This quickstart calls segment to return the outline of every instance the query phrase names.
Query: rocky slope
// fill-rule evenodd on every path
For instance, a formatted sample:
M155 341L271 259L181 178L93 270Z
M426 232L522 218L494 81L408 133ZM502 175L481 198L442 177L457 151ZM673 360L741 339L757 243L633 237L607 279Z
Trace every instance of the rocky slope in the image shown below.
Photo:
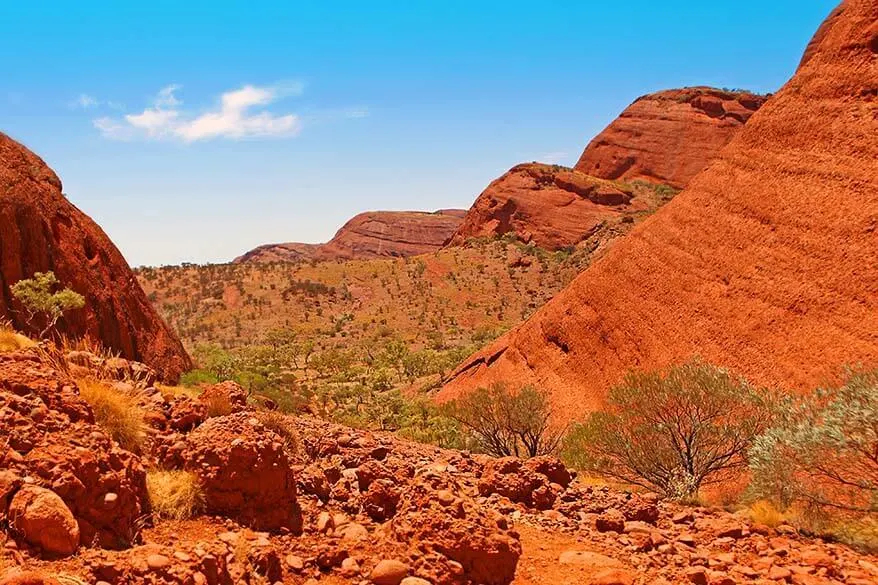
M821 585L873 583L878 576L874 557L798 534L791 525L756 525L745 516L708 508L685 508L648 494L635 494L581 481L556 458L498 459L407 442L386 433L360 431L314 419L287 417L247 405L245 390L233 383L211 386L195 397L124 380L112 383L114 390L137 398L149 427L141 456L120 449L94 421L92 409L80 399L62 358L46 362L44 354L30 350L0 354L0 433L15 440L0 445L0 585L54 585L74 583L214 585L240 583L411 585L544 585L581 582L624 585L788 582ZM146 469L188 469L202 486L207 514L188 520L165 520L151 515L144 479ZM206 416L223 399L228 411Z
M87 335L126 357L146 362L157 369L165 378L173 379L192 365L181 343L162 320L147 299L122 255L99 226L65 198L59 178L39 157L7 136L0 133L0 319L9 319L17 328L24 329L27 323L12 297L9 287L20 279L29 278L36 272L53 271L62 283L85 296L86 308L70 312L59 322L59 332L75 336Z
M603 131L588 144L574 168L584 173L610 180L644 180L681 189L715 157L765 101L766 97L744 92L734 92L705 87L693 87L663 91L640 97Z
M633 215L654 209L660 204L649 197L654 194L651 190L617 184L590 176L575 170L559 166L536 163L519 164L490 184L479 196L450 240L449 245L455 246L464 245L470 238L491 237L512 233L520 240L549 249L557 249L573 246L592 236L599 227L633 219Z
M717 159L669 204L637 227L524 324L462 363L439 396L446 399L499 379L537 384L550 390L562 417L573 418L600 407L605 391L631 368L660 368L698 354L710 362L731 367L758 383L804 390L835 379L844 364L878 365L878 140L878 19L878 0L848 0L822 30L810 54L793 78L752 117Z
M234 263L310 260L333 260L364 259L383 257L403 257L433 252L441 247L460 224L465 211L451 209L434 212L406 212L384 211L366 212L357 215L344 224L329 242L317 245L296 243L270 244L258 247L235 259Z

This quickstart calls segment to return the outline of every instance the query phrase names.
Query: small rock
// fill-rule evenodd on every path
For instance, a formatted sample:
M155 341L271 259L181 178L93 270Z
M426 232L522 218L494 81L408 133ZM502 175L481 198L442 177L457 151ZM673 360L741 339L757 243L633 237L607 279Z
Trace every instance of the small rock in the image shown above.
M784 567L776 566L772 566L768 572L768 578L775 581L782 580L786 580L790 578L792 574L790 570Z
M399 585L403 579L408 575L409 568L406 564L400 561L392 559L386 559L379 562L372 571L370 575L370 580L376 585Z
M147 565L149 569L155 571L159 571L167 568L171 563L171 559L165 555L157 554L151 554L146 558Z
M684 572L687 580L696 585L708 585L709 581L707 572L705 567L688 567Z
M623 533L625 526L625 516L619 509L609 509L598 516L595 522L596 529L600 532L612 532Z
M286 556L286 562L290 569L296 572L301 572L304 568L304 561L301 557L291 554Z

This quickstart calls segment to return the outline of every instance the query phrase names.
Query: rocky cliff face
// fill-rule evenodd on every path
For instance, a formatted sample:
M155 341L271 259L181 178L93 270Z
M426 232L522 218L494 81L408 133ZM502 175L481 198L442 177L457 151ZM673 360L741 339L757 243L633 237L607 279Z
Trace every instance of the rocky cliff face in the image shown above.
M600 407L607 389L619 381L628 369L658 369L698 354L707 360L737 370L756 383L805 390L836 378L845 364L878 365L878 139L878 0L848 0L823 28L796 75L759 110L723 151L679 196L634 230L524 324L462 363L439 395L442 400L501 379L548 388L562 416L570 419Z
M616 220L634 211L646 209L647 205L641 200L634 201L634 191L565 167L535 163L519 164L490 184L478 198L450 240L450 245L463 245L468 239L476 237L490 237L513 233L522 241L531 242L548 249L557 249L574 245L591 235L597 227L606 221Z
M324 244L312 244L290 243L263 245L237 258L233 262L262 262L306 260L363 259L382 257L399 257L416 255L436 251L445 243L462 221L465 210L446 209L431 213L419 212L376 211L358 214L347 222L330 241Z
M125 357L144 362L157 369L165 379L174 380L192 364L181 343L152 307L122 255L98 225L65 198L59 178L38 156L5 135L0 134L0 318L10 320L17 329L26 329L26 321L9 288L12 284L37 272L53 271L62 283L85 296L86 306L63 317L58 326L60 332L75 336L89 336Z
M598 177L613 180L641 180L668 185L680 190L715 157L765 101L766 97L744 92L733 92L704 87L694 87L664 91L640 97L603 131L589 143L575 167L579 171Z

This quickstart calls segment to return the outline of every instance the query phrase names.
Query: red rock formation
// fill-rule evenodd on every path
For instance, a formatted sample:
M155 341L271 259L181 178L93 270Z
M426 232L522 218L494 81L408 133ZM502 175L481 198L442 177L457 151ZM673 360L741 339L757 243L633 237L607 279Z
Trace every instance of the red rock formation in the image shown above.
M35 272L53 271L62 283L85 296L86 308L70 312L59 322L58 331L75 336L90 336L125 357L146 363L155 368L164 379L172 380L191 367L191 362L181 343L152 307L122 255L98 225L68 201L62 193L61 181L39 157L5 135L0 134L0 318L11 320L16 328L25 329L26 323L18 305L13 299L9 287L19 280L32 277Z
M114 548L126 546L137 540L142 520L149 512L145 470L138 457L122 449L95 423L92 411L80 397L72 380L52 368L51 364L31 350L25 352L0 354L0 466L6 475L0 478L0 508L9 505L9 517L14 526L18 515L21 524L17 528L27 536L28 526L33 530L33 541L49 552L68 555L79 543ZM65 503L75 520L79 532L57 530L65 525L64 513L39 514L29 517L28 509L36 498L19 499L19 513L13 509L16 499L2 486L21 487L26 476L38 485L48 487ZM6 509L0 509L0 518L6 514ZM52 498L39 498L43 503ZM51 524L55 529L48 533Z
M681 189L714 158L764 102L766 97L744 92L732 92L704 87L695 87L664 91L640 97L603 131L589 143L575 167L579 171L604 179L641 180L663 184Z
M460 224L466 212L462 210L448 209L432 213L418 212L377 211L358 214L342 226L331 240L324 244L305 244L297 243L267 244L254 249L235 259L235 263L309 260L362 259L381 257L395 257L410 256L432 252L440 248Z
M524 324L462 363L440 394L440 400L500 380L537 384L551 391L559 413L568 420L600 407L606 391L630 369L659 369L697 354L711 362L733 368L756 383L805 390L836 378L844 364L878 365L878 139L878 0L850 0L844 3L796 75L759 110L716 160L668 205L637 227Z
M477 199L450 240L448 245L464 245L468 239L475 237L491 237L513 232L521 240L534 243L544 248L557 249L573 245L589 237L598 226L607 220L617 219L630 212L645 210L648 206L641 201L633 201L633 191L565 167L535 163L524 163L516 166L488 186Z
M297 503L295 478L281 439L264 427L248 413L239 412L231 415L211 418L192 432L187 439L188 447L184 456L186 468L198 475L204 493L208 512L233 517L263 530L275 530L283 527L299 532L302 524L301 511Z
M253 262L260 263L283 262L292 262L304 260L310 260L315 258L320 247L320 244L292 243L282 243L278 244L265 244L257 247L234 259L232 263L244 263Z

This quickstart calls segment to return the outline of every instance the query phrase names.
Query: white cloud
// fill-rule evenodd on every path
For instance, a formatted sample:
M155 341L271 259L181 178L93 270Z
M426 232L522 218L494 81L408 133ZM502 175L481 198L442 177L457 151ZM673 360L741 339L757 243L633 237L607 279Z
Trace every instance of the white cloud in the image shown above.
M98 106L100 102L95 98L87 94L81 93L71 104L72 107L78 107L83 109L87 109Z
M121 140L140 138L159 139L173 139L191 142L220 138L238 139L294 136L300 131L301 123L299 116L292 114L276 114L265 109L285 96L301 94L303 86L297 83L288 83L270 87L260 87L249 85L222 94L217 108L198 114L182 110L183 102L174 94L182 88L178 85L169 85L159 91L151 106L136 114L128 114L119 119L103 117L93 120L94 126L107 138Z
M174 92L182 88L180 85L170 85L160 89L154 102L155 107L174 107L183 103L174 96Z
M86 110L106 107L115 110L120 110L124 109L120 103L112 101L103 101L87 93L81 93L81 94L69 102L68 103L69 108L74 109L82 109Z

